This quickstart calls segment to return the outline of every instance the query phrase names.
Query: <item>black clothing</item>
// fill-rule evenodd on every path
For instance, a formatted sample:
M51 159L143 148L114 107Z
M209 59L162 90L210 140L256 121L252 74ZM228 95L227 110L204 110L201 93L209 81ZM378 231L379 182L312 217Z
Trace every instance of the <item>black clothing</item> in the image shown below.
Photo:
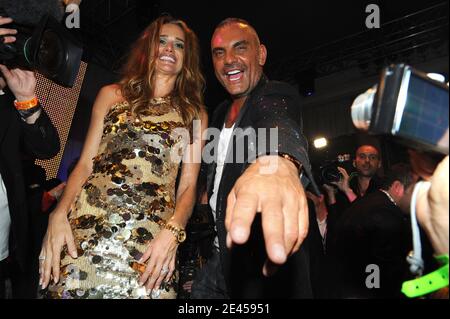
M406 215L390 200L386 194L379 190L358 200L344 213L336 226L336 231L328 238L335 281L334 286L335 297L342 298L401 298L401 285L408 275L408 269L406 258L411 248L410 226ZM370 265L375 265L379 267L379 288L373 288L367 287L367 280L373 271Z
M9 90L5 90L7 94L0 96L0 172L6 188L9 208L9 212L11 217L11 225L9 245L10 247L9 251L14 260L16 271L25 272L29 272L29 265L31 265L32 254L31 249L36 243L32 243L32 237L30 234L31 223L30 212L27 202L24 172L22 165L22 156L25 154L31 157L41 159L47 159L53 157L58 153L60 148L59 137L56 129L43 109L37 121L33 124L28 124L21 119L13 104L14 97ZM13 281L13 294L15 285Z
M227 293L231 298L261 298L265 297L282 298L312 298L309 270L309 258L306 244L282 266L273 277L267 278L262 275L262 268L266 255L259 214L253 224L250 239L246 244L234 247L231 251L227 249L226 242L225 215L228 195L237 180L251 163L255 159L259 156L284 153L293 157L302 163L304 172L310 179L311 170L307 152L307 142L302 133L300 102L298 92L288 84L270 81L263 75L258 84L247 98L234 124L234 128L217 195L216 214L216 224L219 242L220 258L226 285ZM224 124L232 101L226 101L218 106L212 118L211 126L221 130ZM256 147L262 139L260 128L266 129L266 135L271 128L278 128L278 143L270 146L270 138L266 137L265 150ZM208 196L212 196L216 167L216 160L208 166L207 186ZM256 134L256 141L235 133L240 129L244 130L249 128L254 130ZM217 150L218 138L209 142L204 151ZM238 159L237 146L243 144L244 156L243 161ZM216 152L213 156L217 158Z

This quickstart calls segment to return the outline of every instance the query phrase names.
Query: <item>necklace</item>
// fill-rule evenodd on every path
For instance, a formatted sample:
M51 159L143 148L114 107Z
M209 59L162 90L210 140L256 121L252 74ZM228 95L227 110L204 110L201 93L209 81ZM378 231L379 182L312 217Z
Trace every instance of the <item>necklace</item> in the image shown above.
M382 189L379 190L384 193L385 195L386 193L386 195L393 204L397 206L397 205L395 201L390 194L386 191Z

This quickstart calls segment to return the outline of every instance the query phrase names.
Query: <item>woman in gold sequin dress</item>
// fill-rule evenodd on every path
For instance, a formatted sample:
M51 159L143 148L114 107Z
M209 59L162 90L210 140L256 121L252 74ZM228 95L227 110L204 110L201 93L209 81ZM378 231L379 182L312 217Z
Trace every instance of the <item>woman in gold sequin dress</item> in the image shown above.
M69 179L63 195L58 205L51 215L40 258L41 284L44 298L175 298L177 293L176 253L179 242L183 240L184 229L194 205L196 182L200 166L199 162L202 146L201 133L207 126L207 119L202 100L202 90L204 83L199 67L199 50L196 36L183 22L164 15L154 21L142 34L132 51L124 70L124 76L118 84L107 86L101 89L94 104L90 126L80 159ZM197 130L192 129L195 120L202 120ZM175 184L180 165L181 172L177 190Z

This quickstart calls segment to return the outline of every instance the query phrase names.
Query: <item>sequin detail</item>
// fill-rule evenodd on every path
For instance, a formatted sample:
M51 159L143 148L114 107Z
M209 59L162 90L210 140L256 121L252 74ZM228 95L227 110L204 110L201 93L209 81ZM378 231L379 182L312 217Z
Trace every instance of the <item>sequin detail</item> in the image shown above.
M105 118L103 134L98 153L93 160L93 172L87 180L72 207L68 218L73 231L79 257L75 260L64 250L61 255L61 279L57 285L50 285L42 297L71 299L110 298L134 298L157 299L175 298L177 291L178 272L176 271L169 282L162 284L158 291L149 292L138 284L139 277L146 265L138 262L147 246L160 230L160 226L156 222L159 218L168 219L173 215L175 206L175 183L181 159L170 157L174 148L184 150L186 142L173 135L173 130L183 126L182 119L170 98L152 99L148 108L137 117L133 116L128 103L122 102L114 105Z

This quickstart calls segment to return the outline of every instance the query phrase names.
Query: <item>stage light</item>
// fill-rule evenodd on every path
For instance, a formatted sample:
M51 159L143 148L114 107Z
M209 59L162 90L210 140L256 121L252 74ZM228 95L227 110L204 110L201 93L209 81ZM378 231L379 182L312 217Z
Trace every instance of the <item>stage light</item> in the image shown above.
M313 143L316 149L320 149L326 147L327 145L327 139L323 137L315 139Z

